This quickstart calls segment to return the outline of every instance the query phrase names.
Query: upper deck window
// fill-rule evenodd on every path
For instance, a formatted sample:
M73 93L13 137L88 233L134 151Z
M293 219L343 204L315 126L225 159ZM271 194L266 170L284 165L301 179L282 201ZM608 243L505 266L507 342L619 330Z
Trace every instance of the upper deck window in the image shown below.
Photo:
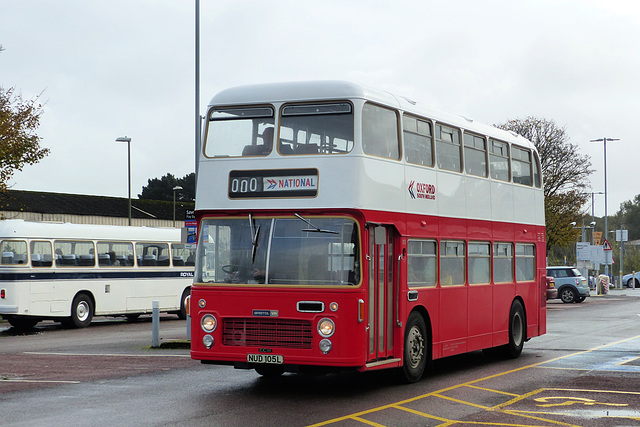
M257 106L255 107L231 108L222 108L212 109L209 113L209 123L204 148L204 154L209 157L265 156L271 153L273 145L274 111L272 107L266 106Z
M354 144L353 140L354 128L353 114L351 104L345 102L341 103L304 104L294 105L287 105L282 109L278 150L282 155L311 154L337 154L346 153L352 150Z
M459 130L444 125L438 124L436 126L436 144L437 162L440 169L448 170L457 172L461 172L461 155L460 134Z
M426 166L433 167L433 147L432 126L430 122L405 114L403 117L403 128L404 148L406 161L410 163Z
M485 137L483 137L468 133L464 133L464 140L465 168L467 174L484 177L487 177L487 154Z
M363 149L366 154L393 159L400 159L398 127L398 121L396 111L367 103L363 107L362 130L362 139Z
M513 146L512 149L512 168L513 182L524 185L531 186L533 182L532 173L532 167L531 151Z
M490 170L491 178L507 182L510 180L509 163L509 156L508 145L507 143L494 140L490 140Z

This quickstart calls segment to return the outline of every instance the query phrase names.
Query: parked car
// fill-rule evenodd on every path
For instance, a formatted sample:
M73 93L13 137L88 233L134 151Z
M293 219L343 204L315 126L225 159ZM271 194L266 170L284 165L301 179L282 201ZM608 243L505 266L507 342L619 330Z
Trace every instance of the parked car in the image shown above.
M558 295L558 291L556 287L555 286L555 280L553 276L546 276L546 299L548 300L552 299L556 299Z
M640 272L636 272L635 274L629 274L623 275L622 281L622 285L631 288L640 288Z
M575 268L567 266L547 266L547 276L550 276L554 278L558 297L564 303L570 303L574 302L579 303L583 302L590 294L590 290L588 284L587 279L581 275L580 271Z

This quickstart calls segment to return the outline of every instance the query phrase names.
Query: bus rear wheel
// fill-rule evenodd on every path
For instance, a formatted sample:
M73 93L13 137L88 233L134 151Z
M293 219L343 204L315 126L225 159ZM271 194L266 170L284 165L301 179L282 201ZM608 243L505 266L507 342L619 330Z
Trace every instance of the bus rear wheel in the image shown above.
M69 322L65 322L66 325L77 328L83 328L89 326L93 318L94 308L91 298L87 294L81 293L74 298L71 308L71 315Z
M526 340L526 331L525 327L526 323L525 319L523 306L519 300L515 300L512 304L509 317L509 343L502 347L503 355L509 358L518 358L523 349L525 338Z
M16 329L21 330L27 330L31 329L38 323L40 319L31 317L14 317L12 316L7 319L9 323Z
M419 381L422 377L427 364L428 353L428 337L425 322L422 316L416 312L412 312L408 318L405 330L404 345L403 365L401 369L402 378L405 382L412 383Z

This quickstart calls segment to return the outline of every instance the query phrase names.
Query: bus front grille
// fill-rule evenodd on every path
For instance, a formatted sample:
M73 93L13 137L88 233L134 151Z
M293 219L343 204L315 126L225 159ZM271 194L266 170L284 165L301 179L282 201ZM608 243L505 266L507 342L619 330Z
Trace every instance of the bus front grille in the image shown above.
M312 329L310 321L300 320L266 319L241 318L239 319L223 319L223 345L234 346L249 346L270 347L304 349L312 349Z

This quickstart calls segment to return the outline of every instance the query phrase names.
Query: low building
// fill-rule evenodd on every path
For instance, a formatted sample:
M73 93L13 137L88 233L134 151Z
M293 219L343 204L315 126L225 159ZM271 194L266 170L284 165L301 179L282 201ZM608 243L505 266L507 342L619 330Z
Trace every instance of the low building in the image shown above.
M22 219L30 221L57 222L65 222L83 224L121 225L128 225L128 198L29 191L15 190L8 190L0 193L0 219ZM139 199L132 199L131 225L138 226L171 227L184 227L185 211L194 209L194 203L176 202L175 207L172 201L162 201ZM174 222L174 209L175 208L175 225Z

